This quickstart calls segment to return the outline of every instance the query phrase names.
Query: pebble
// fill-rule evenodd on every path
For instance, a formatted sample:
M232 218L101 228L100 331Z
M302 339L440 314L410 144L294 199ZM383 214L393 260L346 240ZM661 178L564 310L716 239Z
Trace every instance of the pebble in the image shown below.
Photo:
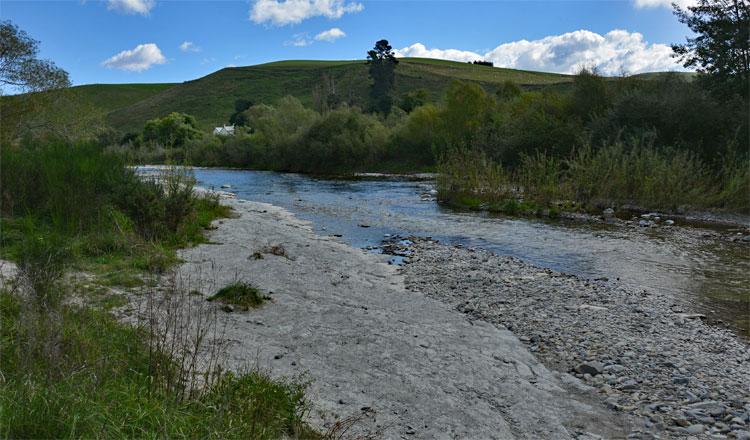
M447 246L411 237L412 264L403 267L406 287L447 303L462 311L472 320L479 319L512 331L548 368L574 372L600 395L602 405L638 422L640 438L684 438L689 435L703 438L707 435L750 439L747 427L750 409L750 351L747 344L725 329L711 326L700 316L683 304L676 304L666 296L623 285L616 281L600 283L536 267L511 257L498 256L484 250ZM655 214L642 219L651 222Z

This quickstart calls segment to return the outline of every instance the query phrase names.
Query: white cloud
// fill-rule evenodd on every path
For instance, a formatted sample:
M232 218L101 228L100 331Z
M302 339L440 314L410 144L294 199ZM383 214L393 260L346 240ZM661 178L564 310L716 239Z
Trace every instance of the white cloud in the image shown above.
M697 4L697 0L635 0L635 6L638 8L648 8L665 7L671 9L672 7L672 3L675 3L682 8L685 8L689 6L693 6Z
M596 67L603 75L613 75L623 73L632 74L653 71L661 71L682 69L672 56L672 49L666 44L647 44L640 33L614 29L603 36L585 29L531 41L523 40L502 44L483 55L475 52L450 49L427 49L423 44L418 43L396 51L397 56L426 57L466 62L481 59L491 61L498 67L565 73L574 73L582 67Z
M155 5L155 0L107 0L107 5L108 9L127 14L135 14L148 15L151 10Z
M201 48L190 41L184 41L181 45L180 43L179 49L184 52L199 52L202 50Z
M270 23L277 26L281 26L299 23L309 18L323 16L332 19L337 19L348 13L354 13L363 10L364 6L360 3L352 2L347 4L346 0L255 0L250 12L250 18L253 22L260 23Z
M292 40L288 40L284 42L284 45L287 46L301 47L308 46L314 42L309 38L308 33L302 33L294 34Z
M475 52L452 49L428 49L421 43L416 43L405 48L396 50L395 52L397 57L408 57L431 58L467 62L482 59L483 56Z
M335 27L319 33L314 37L315 40L320 41L333 42L338 39L346 36L346 33L339 28Z
M102 65L108 68L140 72L148 69L154 65L167 63L166 59L156 44L150 43L137 45L133 50L126 50L119 53L104 61Z

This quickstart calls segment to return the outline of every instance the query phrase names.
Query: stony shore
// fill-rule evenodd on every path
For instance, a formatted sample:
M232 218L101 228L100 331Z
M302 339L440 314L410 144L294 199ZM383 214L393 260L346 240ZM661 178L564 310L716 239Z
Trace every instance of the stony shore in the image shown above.
M185 262L179 269L182 278L195 278L197 274L210 274L210 283L191 283L194 300L200 301L220 287L237 280L250 282L273 300L256 310L220 313L230 343L226 350L226 366L232 369L261 368L278 377L304 377L312 382L307 394L313 409L308 419L325 432L337 419L358 418L348 434L373 438L580 439L624 437L629 428L623 416L604 407L582 381L568 374L547 368L511 331L490 323L476 320L438 299L407 291L397 267L387 264L388 256L367 253L332 238L316 235L308 225L281 208L266 204L239 200L226 200L238 216L221 221L210 235L212 243L179 252ZM284 252L262 253L270 247L282 247Z
M442 245L431 240L411 237L406 241L391 238L385 248L408 256L402 269L409 292L445 302L474 320L491 323L498 328L511 330L548 368L580 378L599 396L600 403L613 413L623 415L628 419L629 429L628 438L727 438L750 439L750 347L730 331L706 325L700 315L687 313L657 292L630 289L606 280L591 281L536 267L510 257L498 256L484 250Z

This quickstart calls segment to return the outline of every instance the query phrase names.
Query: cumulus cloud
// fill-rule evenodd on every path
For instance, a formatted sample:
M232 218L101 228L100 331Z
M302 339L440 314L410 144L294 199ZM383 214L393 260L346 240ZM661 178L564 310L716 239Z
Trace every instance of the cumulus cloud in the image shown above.
M635 0L635 6L638 8L648 8L665 7L671 9L672 7L672 3L675 3L682 8L685 8L689 6L693 6L697 4L697 0Z
M201 48L190 41L184 41L181 45L180 43L179 49L184 52L200 52Z
M339 28L335 27L319 33L314 37L315 40L320 41L333 42L338 39L346 36L346 33Z
M155 5L155 0L107 0L108 9L127 14L135 14L148 15L151 10Z
M345 0L255 0L250 12L250 18L253 22L260 23L269 23L277 26L281 26L299 23L309 18L323 16L332 19L337 19L348 13L353 13L361 11L364 7L361 3L351 2L349 3Z
M395 50L396 56L399 57L410 57L429 58L442 59L456 61L469 62L483 58L483 56L475 52L452 49L427 49L426 46L421 43L415 43L410 46L400 49Z
M148 69L157 64L163 64L168 62L156 44L150 43L137 45L133 50L126 50L119 53L104 61L102 65L108 68L130 71L140 72Z
M650 44L645 41L642 34L623 30L613 30L604 35L585 30L579 30L559 35L550 36L537 40L521 40L500 45L485 54L453 49L428 49L420 42L396 51L397 56L426 57L466 62L480 59L491 61L498 67L566 73L574 73L582 67L595 67L603 74L610 75L626 73L632 74L653 71L675 70L681 68L673 57L671 47L663 44Z

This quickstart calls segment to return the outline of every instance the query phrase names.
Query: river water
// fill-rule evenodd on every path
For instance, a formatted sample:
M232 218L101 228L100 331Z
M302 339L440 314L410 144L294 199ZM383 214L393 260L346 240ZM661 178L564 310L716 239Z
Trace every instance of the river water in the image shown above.
M689 234L648 228L633 229L598 224L589 225L565 221L545 221L457 211L442 207L429 195L433 185L428 182L389 180L329 180L294 174L214 169L194 169L199 185L218 189L224 184L241 199L265 202L286 208L300 218L311 221L316 232L322 235L341 235L340 239L356 247L377 246L386 234L429 236L443 241L485 248L501 255L510 255L539 266L594 279L604 277L661 295L672 295L676 303L692 311L704 313L711 319L720 319L745 336L750 336L750 253L746 245L708 238L696 233Z

